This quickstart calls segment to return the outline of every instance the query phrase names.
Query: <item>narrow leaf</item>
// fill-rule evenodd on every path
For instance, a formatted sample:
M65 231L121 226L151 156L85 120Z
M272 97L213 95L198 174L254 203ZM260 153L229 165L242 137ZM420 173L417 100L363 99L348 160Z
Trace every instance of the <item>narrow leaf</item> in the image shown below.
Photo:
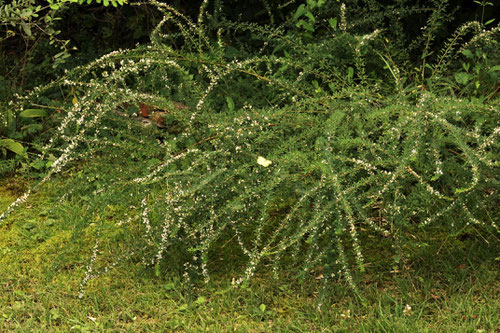
M23 155L24 151L24 149L23 145L11 139L4 139L0 140L0 146L1 146L19 155Z
M19 114L19 116L25 118L38 118L47 116L47 112L45 110L41 109L27 109L23 111Z

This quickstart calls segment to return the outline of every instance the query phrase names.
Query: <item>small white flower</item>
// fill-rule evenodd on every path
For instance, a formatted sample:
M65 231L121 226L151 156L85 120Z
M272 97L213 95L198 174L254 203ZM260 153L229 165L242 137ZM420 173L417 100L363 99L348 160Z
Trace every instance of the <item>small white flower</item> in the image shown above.
M272 164L272 161L268 160L265 158L261 156L258 156L257 161L258 164L263 166L266 167L267 167Z
M410 305L408 303L403 310L403 314L406 316L407 316L411 315L411 311L412 309Z

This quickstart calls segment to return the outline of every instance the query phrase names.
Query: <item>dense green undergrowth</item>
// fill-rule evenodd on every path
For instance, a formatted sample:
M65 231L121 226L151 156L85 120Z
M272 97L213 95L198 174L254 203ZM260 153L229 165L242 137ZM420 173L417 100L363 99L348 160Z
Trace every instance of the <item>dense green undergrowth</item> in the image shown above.
M393 258L398 263L405 254L406 230L438 226L442 232L457 233L470 224L496 234L497 210L490 208L495 206L495 124L497 106L465 101L429 98L417 106L402 102L377 107L366 101L335 102L337 106L308 112L292 108L227 115L213 114L206 133L199 134L200 124L188 135L145 131L140 125L110 111L102 119L105 125L99 131L111 130L104 138L94 137L91 141L82 137L80 142L90 146L93 159L83 159L85 167L72 174L60 198L86 206L84 213L64 213L65 218L75 226L75 237L91 224L95 230L95 246L84 282L125 261L141 262L153 268L158 276L175 272L193 284L201 276L208 282L213 272L219 272L224 262L231 262L230 271L234 284L246 284L258 269L271 268L278 275L284 269L294 268L296 275L304 280L311 279L309 271L319 266L324 268L323 287L329 287L341 275L356 289L352 270L365 272L362 232L392 239ZM177 118L177 123L189 122L190 113ZM64 153L53 163L74 157ZM465 119L473 130L459 127ZM126 125L128 132L116 130ZM484 119L480 126L474 119Z
M453 34L433 58L426 54L415 71L379 29L366 33L348 26L345 6L338 5L338 18L318 27L319 42L312 42L319 1L298 8L290 26L276 27L224 21L214 26L205 0L196 22L165 3L153 2L164 17L151 36L152 44L112 52L90 63L72 69L58 79L11 99L5 116L7 126L14 112L23 123L31 149L27 150L12 138L1 142L8 158L5 169L16 164L30 181L25 190L0 212L0 225L17 245L5 246L6 255L48 250L33 260L51 257L51 268L39 261L40 275L28 277L28 282L43 275L48 285L60 278L69 289L65 302L74 303L77 295L87 307L118 276L131 269L139 279L122 280L124 284L153 279L153 286L139 284L146 294L175 278L168 289L193 298L187 307L172 302L176 315L210 316L203 307L209 297L185 291L229 290L231 301L251 296L259 285L284 292L281 302L291 302L288 292L303 288L309 293L299 299L320 310L312 324L316 330L331 327L389 331L396 326L432 330L441 306L446 313L445 325L451 330L460 326L451 314L464 301L464 327L491 330L499 320L489 307L496 304L497 285L493 283L481 296L485 307L471 306L473 295L464 293L478 279L484 286L494 280L498 238L498 173L500 106L495 51L500 26L485 30L481 22L466 23ZM271 325L266 316L274 316L282 329L290 317L279 317L279 306L267 313L268 299L249 306L245 314ZM429 52L434 30L445 13L440 6L424 30L424 49ZM50 187L45 198L41 218L29 215L29 207ZM332 305L340 294L352 307L353 315ZM468 311L484 313L479 322L469 324ZM176 34L163 33L171 22L180 28ZM252 34L251 40L237 39L231 45L231 36ZM70 323L56 310L63 328ZM51 324L51 312L43 314L46 325ZM14 315L5 321L15 327ZM326 318L337 310L333 323ZM206 322L193 319L196 328ZM265 330L255 322L254 331ZM182 48L170 47L182 40ZM79 316L78 326L87 322Z

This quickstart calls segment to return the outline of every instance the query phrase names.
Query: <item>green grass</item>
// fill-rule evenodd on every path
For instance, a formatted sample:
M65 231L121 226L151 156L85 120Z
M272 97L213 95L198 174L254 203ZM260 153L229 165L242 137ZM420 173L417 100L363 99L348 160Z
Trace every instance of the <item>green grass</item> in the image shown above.
M311 273L310 282L301 283L284 273L277 282L264 268L246 289L233 288L228 277L221 273L207 285L189 286L172 271L158 278L153 270L132 262L123 263L109 273L89 282L84 299L78 299L78 289L92 251L94 230L91 225L74 236L71 217L83 213L84 207L75 203L58 204L52 195L62 189L67 180L57 179L43 186L29 201L14 212L0 228L0 331L34 332L38 331L113 332L169 331L184 332L457 332L495 332L499 326L498 239L482 230L466 229L458 235L450 235L438 228L408 232L407 237L414 240L404 247L398 264L394 262L389 239L374 235L363 235L368 273L358 277L363 300L354 295L344 282L335 282L321 311L317 309L317 293L321 279L321 266ZM0 182L0 209L4 209L20 193L23 183L12 178Z

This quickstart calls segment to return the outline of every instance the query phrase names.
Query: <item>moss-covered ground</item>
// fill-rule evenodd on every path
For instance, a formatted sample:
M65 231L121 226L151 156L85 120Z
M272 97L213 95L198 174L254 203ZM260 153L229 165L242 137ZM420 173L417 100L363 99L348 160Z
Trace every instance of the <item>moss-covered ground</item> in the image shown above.
M311 282L301 284L284 273L278 282L263 272L245 290L231 287L230 279L222 276L194 289L172 274L160 278L143 265L124 262L110 272L90 282L83 298L78 298L78 290L93 247L91 226L75 235L72 224L67 222L68 218L83 208L76 205L56 209L58 202L53 195L65 180L59 179L46 184L0 225L0 332L144 332L352 332L497 332L500 325L498 263L498 238L484 231L472 228L457 235L449 235L437 229L416 232L409 235L415 239L414 246L408 245L398 264L394 260L389 241L380 236L368 235L364 237L367 274L361 279L360 290L364 301L353 294L347 286L339 281L332 289L323 308L317 309L317 286L321 281L321 271L311 272ZM4 209L23 191L24 183L15 177L0 181L0 210Z

